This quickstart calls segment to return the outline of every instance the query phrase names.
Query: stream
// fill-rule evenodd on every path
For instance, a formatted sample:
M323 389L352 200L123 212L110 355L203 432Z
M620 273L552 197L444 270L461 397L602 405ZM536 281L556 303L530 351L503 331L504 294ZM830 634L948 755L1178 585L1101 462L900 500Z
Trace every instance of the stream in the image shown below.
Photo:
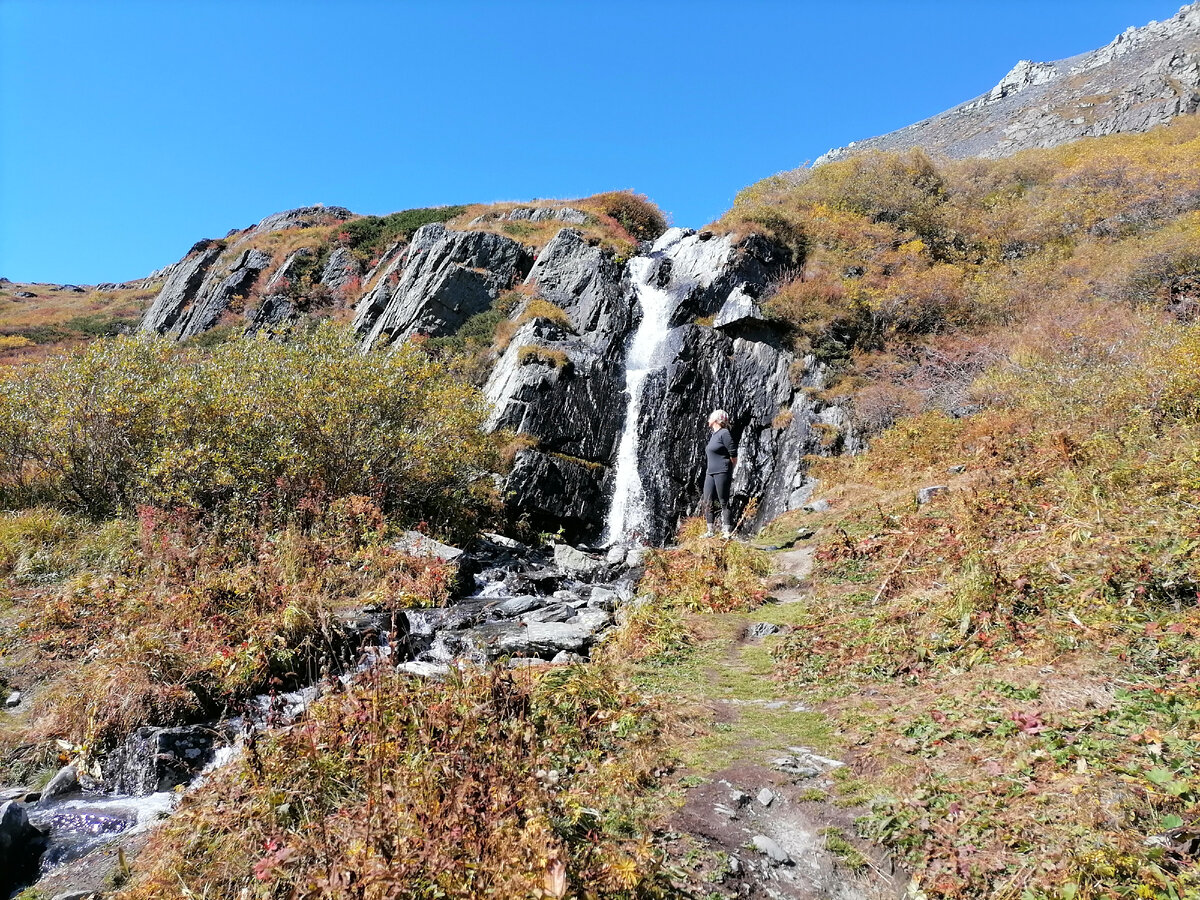
M445 607L406 611L397 617L378 609L367 609L347 621L347 630L358 638L360 649L355 667L338 677L345 684L371 667L387 664L416 677L439 677L455 666L498 662L521 667L585 661L592 645L613 625L616 606L632 597L639 571L626 565L625 551L602 557L563 544L535 549L498 535L485 536L467 554L411 532L404 551L451 558L473 575L471 592ZM294 723L322 692L318 683L290 692L258 695L246 703L242 715L215 722L172 728L141 728L99 762L103 779L83 778L85 789L23 804L30 823L49 834L38 864L39 878L72 866L87 866L88 855L115 840L148 830L170 815L183 792L203 783L205 776L236 758L247 734Z

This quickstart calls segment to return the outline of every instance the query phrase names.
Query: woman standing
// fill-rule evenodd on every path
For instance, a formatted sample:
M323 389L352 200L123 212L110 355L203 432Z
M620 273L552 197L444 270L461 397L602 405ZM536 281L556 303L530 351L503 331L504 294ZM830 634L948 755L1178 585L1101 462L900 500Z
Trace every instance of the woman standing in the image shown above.
M712 433L705 449L707 460L706 475L702 503L704 507L708 527L704 537L714 537L714 500L720 503L722 514L722 538L729 539L732 532L732 512L730 506L730 496L733 470L736 465L738 448L728 428L729 418L726 411L718 409L713 411L707 419Z

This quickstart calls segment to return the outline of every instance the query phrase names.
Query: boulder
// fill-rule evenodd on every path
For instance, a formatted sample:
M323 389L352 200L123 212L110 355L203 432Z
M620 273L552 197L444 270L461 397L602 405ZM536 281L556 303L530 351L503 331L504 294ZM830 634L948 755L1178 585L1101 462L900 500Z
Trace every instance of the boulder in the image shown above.
M6 896L18 887L31 881L37 876L39 860L46 847L47 835L29 821L25 808L13 799L0 805L0 896Z
M73 764L62 767L51 780L42 790L38 801L40 805L45 805L58 797L78 792L81 788L77 768Z
M755 835L752 839L753 846L770 860L771 864L777 866L786 865L792 862L790 855L780 847L776 841L764 835Z
M588 578L596 574L606 567L606 562L566 544L555 544L553 548L555 564L564 571L582 578Z
M392 545L392 549L410 556L426 558L435 558L450 562L458 561L464 554L464 550L444 544L417 531L407 531Z
M556 654L562 651L578 653L584 650L594 642L598 632L611 620L602 610L584 609L572 618L564 622L534 623L522 629L503 634L499 639L498 648L500 652L516 656L537 656L547 654Z
M354 324L367 347L375 346L386 334L394 340L416 334L435 336L451 334L471 316L488 309L501 293L528 273L533 257L523 245L502 235L477 231L459 232L450 230L440 223L431 223L418 229L404 254L381 276L359 305Z
M915 498L917 505L929 504L936 496L949 492L949 487L945 485L933 485L920 488L916 493Z
M124 743L101 760L102 783L107 791L138 796L168 790L190 781L212 760L220 735L209 727L201 726L162 728L145 726L135 730Z

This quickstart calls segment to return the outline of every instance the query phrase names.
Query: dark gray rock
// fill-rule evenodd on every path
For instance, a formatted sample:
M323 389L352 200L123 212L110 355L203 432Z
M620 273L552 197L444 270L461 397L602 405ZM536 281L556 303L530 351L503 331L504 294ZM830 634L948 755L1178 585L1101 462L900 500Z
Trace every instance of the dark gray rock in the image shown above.
M289 292L298 277L298 271L303 261L312 256L312 251L307 248L299 248L288 256L267 281L262 290L262 298L257 307L246 311L247 332L253 332L261 329L276 330L294 319L298 312Z
M747 630L748 637L758 639L777 634L781 632L781 628L773 623L763 622L759 622L754 624Z
M523 519L534 529L552 531L562 528L565 536L574 540L583 540L597 528L605 503L603 487L603 472L584 462L531 450L518 452L513 469L505 481L505 492L509 499L509 514L514 520Z
M354 214L346 208L334 206L315 205L276 213L267 216L249 230L250 234L264 234L270 232L295 228L305 228L320 225L326 225L352 218Z
M34 298L38 295L32 292L21 290L23 291L17 291L12 295L16 298L25 299Z
M397 541L393 543L392 548L409 556L440 559L444 561L451 562L459 560L464 554L464 550L447 545L425 535L418 531L406 531Z
M918 505L923 505L929 503L937 496L948 492L949 488L945 485L936 485L920 488L916 493L915 499Z
M990 91L957 107L891 133L832 150L818 159L816 165L869 151L899 151L917 147L950 158L1007 156L1025 149L1051 147L1091 136L1144 131L1200 109L1200 6L1192 2L1168 20L1126 30L1103 48L1051 63L1022 60Z
M598 632L611 621L609 616L601 610L585 609L566 622L534 623L518 630L506 632L499 638L498 652L519 656L554 655L561 651L579 653L587 649L595 640Z
M545 599L531 595L522 595L503 602L496 607L495 611L498 616L509 618L520 616L545 604Z
M343 294L362 276L361 267L357 259L347 247L338 247L331 253L321 274L320 281L333 292Z
M46 847L48 836L31 823L23 806L15 800L0 805L0 896L6 896L18 887L31 881L37 876L39 860Z
M185 266L176 271L164 286L143 319L141 326L143 331L151 331L181 339L193 337L215 326L234 301L247 295L260 273L273 262L270 254L255 248L244 249L228 267L214 265L223 252L219 244L202 252L193 265Z
M202 242L175 267L143 317L140 327L142 331L164 334L172 332L176 327L182 314L195 299L210 269L223 252L224 245L217 242Z
M594 576L606 567L606 562L571 546L566 544L554 544L553 551L555 564L564 571L581 578L589 578Z
M607 350L570 335L546 320L536 319L523 325L493 369L483 391L493 410L487 425L492 429L507 429L535 438L541 451L562 454L590 464L606 464L615 452L625 408L623 350ZM565 357L566 366L529 361L525 348L542 348Z
M558 603L528 613L522 617L522 622L527 625L550 622L565 622L574 617L577 611L570 605Z
M43 805L61 796L78 792L81 788L77 768L73 764L62 767L51 780L42 790L39 803Z
M565 310L577 333L589 340L607 346L621 346L630 327L631 306L627 299L628 286L623 282L624 268L616 263L612 252L599 246L591 246L581 231L563 228L540 252L526 280L543 298Z
M721 408L732 414L731 429L739 443L739 463L734 474L735 517L739 517L749 498L760 496L775 477L777 433L772 424L780 410L792 402L793 390L789 377L791 355L767 344L736 339L711 328L687 324L674 330L669 340L670 363L646 379L638 427L640 434L638 465L647 508L655 512L654 521L647 523L647 540L659 544L673 532L678 519L697 512L704 479L704 448L710 433L706 421L710 410Z
M749 326L756 329L762 327L766 321L754 298L739 285L727 298L716 315L712 327L724 330L728 333L737 334Z
M488 309L501 293L527 274L533 259L527 248L512 239L487 232L455 232L437 222L418 228L406 251L381 277L359 304L354 324L368 348L377 344L385 334L395 339L419 333L434 336L450 334L473 315Z
M141 727L135 730L124 743L101 760L102 781L107 791L138 796L171 789L178 785L188 783L212 758L221 736L207 726L186 726L174 728Z

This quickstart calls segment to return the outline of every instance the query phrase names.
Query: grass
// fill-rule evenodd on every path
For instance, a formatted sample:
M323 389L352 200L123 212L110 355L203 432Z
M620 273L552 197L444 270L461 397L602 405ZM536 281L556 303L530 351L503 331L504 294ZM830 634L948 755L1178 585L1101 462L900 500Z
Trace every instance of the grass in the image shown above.
M120 896L133 900L179 895L273 897L315 883L320 896L338 896L350 885L367 896L445 897L586 896L608 898L675 896L650 839L640 801L653 779L657 723L653 711L596 667L569 667L538 675L497 672L469 674L439 683L381 672L319 703L301 727L269 736L197 794L152 839L149 862ZM227 827L236 810L237 828Z
M592 241L620 259L626 259L635 253L638 241L655 238L666 229L666 220L661 211L645 198L628 191L619 191L573 200L541 200L519 203L478 204L469 206L450 223L450 227L492 231L534 246L544 246L564 227L576 228ZM571 225L555 220L535 222L529 220L503 221L499 218L519 207L542 207L561 208L565 205L588 213L588 221L580 225ZM469 224L483 216L483 222Z
M87 287L83 293L55 290L50 284L0 284L0 363L12 365L35 361L62 347L68 347L104 334L114 334L135 327L156 293L156 289L122 289L102 290ZM33 293L31 298L16 297L17 292Z

